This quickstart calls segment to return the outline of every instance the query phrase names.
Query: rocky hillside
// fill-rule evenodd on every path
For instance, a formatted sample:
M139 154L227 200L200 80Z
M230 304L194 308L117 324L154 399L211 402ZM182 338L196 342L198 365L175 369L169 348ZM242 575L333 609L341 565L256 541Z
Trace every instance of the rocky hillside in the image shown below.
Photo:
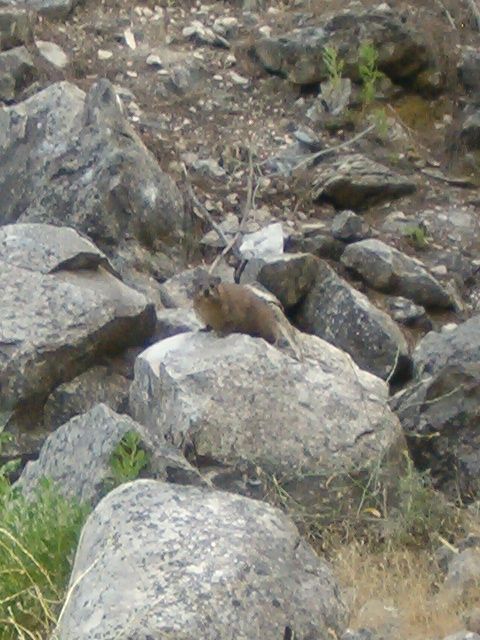
M190 638L292 640L426 637L406 627L401 616L360 615L353 578L346 579L327 547L329 534L386 549L393 536L403 550L427 538L436 563L424 600L458 612L427 638L480 638L480 599L470 591L480 581L480 434L480 3L476 0L356 0L228 0L212 4L171 0L161 5L142 1L5 0L0 8L0 276L0 424L3 470L29 504L47 477L65 499L86 504L92 510L81 534L67 594L63 593L42 628L27 633L21 605L1 609L10 596L0 590L0 619L5 620L5 639L27 637L60 640ZM204 269L254 289L290 321L293 351L249 335L207 333L192 307L192 283ZM420 492L429 514L404 524ZM120 442L132 456L111 481Z

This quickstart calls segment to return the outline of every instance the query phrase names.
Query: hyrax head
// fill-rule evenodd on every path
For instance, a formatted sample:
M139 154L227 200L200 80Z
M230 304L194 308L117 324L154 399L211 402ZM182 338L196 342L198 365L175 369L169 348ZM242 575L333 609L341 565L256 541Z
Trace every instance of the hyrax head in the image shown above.
M222 282L220 277L211 275L204 271L196 275L193 281L193 297L197 299L199 298L214 299L218 298L218 285Z

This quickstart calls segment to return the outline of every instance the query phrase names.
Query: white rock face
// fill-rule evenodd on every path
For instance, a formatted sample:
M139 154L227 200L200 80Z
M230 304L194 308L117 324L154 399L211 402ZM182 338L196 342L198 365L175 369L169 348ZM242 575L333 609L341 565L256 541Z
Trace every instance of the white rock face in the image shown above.
M340 636L345 624L346 612L330 569L313 552L300 537L296 527L280 511L260 502L218 491L193 487L181 487L148 480L140 480L120 487L101 501L86 523L81 537L70 584L78 583L72 591L52 640L97 640L161 638L219 640L281 640L288 626L298 637L326 640L334 633Z
M396 448L403 440L398 420L387 406L387 386L383 381L357 367L349 356L321 339L311 336L303 337L304 362L299 362L260 339L236 334L220 339L204 333L185 333L159 342L142 353L137 359L130 397L130 408L136 420L163 436L178 447L195 452L197 457L236 467L246 461L272 474L298 477L300 483L318 487L318 478L341 472L354 472L365 468Z

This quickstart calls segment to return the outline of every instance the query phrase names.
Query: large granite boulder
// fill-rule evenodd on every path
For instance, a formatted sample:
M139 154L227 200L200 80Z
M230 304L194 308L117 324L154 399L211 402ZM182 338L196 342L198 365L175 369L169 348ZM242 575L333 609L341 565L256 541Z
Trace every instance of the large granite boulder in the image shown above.
M102 500L87 521L82 533L71 578L72 588L51 640L110 640L121 636L132 639L163 638L217 640L221 638L278 640L287 637L329 639L333 633L340 635L346 623L346 612L330 567L317 557L288 518L281 512L261 502L222 492L194 487L184 487L148 480L140 480L120 487Z
M89 240L81 236L73 229L41 224L20 224L0 226L0 280L2 292L2 303L0 307L0 412L25 412L32 427L32 406L43 402L54 387L73 378L93 364L102 354L120 352L129 346L145 344L155 327L155 310L145 297L124 285L110 265L105 255Z
M392 460L405 443L398 422L387 407L388 390L384 382L357 367L348 355L314 336L302 337L298 331L296 339L303 355L303 361L298 361L260 339L238 334L221 339L207 333L181 334L155 344L137 358L130 396L130 410L134 418L181 449L200 465L215 465L221 470L217 486L234 490L239 488L228 483L241 471L247 475L245 494L256 495L248 491L250 479L256 480L259 468L265 475L262 480L273 477L286 479L289 492L303 503L322 503L332 497L338 503L338 495L333 489L335 482L324 492L326 478L346 478L345 493L353 497L356 485L352 478L364 474L390 456ZM348 497L343 504L348 510Z

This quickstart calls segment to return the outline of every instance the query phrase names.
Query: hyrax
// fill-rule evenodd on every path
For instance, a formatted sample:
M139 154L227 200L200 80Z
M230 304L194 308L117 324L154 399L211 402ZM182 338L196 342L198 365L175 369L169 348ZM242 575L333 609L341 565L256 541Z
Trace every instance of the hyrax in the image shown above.
M233 333L243 333L255 337L260 337L272 344L277 344L282 335L279 322L270 304L262 299L246 286L230 283L222 283L219 277L203 274L194 282L193 305L195 310L200 319L211 329L223 336Z

